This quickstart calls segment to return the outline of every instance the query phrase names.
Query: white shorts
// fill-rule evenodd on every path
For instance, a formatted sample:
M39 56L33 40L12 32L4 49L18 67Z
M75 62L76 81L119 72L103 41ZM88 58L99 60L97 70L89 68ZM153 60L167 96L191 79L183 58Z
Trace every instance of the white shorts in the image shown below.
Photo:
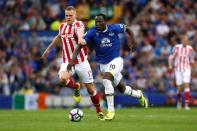
M121 72L123 69L123 59L120 57L116 57L118 58L115 58L107 64L100 64L100 69L102 73L109 72L114 76L113 86L114 84L115 88L119 83L122 78L122 76Z
M74 66L74 69L72 69L72 74L76 73L80 79L81 79L83 83L92 83L94 81L93 78L92 71L90 67L89 63L86 59L84 62L77 64ZM61 71L67 71L67 67L68 63L62 63L60 68L59 73L59 75Z
M190 83L191 79L191 71L189 70L187 71L175 71L175 73L176 85L181 85L185 83Z

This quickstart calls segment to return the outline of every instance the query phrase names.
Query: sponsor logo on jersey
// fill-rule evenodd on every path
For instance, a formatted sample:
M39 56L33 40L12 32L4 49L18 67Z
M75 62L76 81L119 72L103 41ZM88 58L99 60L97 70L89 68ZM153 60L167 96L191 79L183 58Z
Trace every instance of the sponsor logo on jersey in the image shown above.
M101 43L100 47L111 47L112 45L112 44L109 38L103 38L101 41L102 45Z
M64 38L73 38L74 36L74 34L62 34L61 36Z
M119 24L120 28L123 28L124 27L123 24Z

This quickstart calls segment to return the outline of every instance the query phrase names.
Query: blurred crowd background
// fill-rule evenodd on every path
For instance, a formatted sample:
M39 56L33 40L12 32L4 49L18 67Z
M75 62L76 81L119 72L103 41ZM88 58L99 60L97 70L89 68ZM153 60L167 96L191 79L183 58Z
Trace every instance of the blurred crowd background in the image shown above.
M194 0L113 0L30 0L0 0L0 58L0 94L9 95L16 93L22 92L26 93L31 92L46 92L52 94L67 95L73 92L69 89L61 87L58 83L58 73L61 62L61 43L56 49L52 50L49 56L46 60L40 60L41 55L48 45L49 43L39 39L37 32L54 32L58 33L58 27L65 17L64 11L67 5L72 5L76 7L78 14L78 19L83 21L88 29L94 25L94 21L93 21L95 14L100 13L106 14L109 23L124 23L133 31L138 44L136 52L131 54L128 49L127 44L127 40L124 35L120 35L121 41L121 55L124 59L124 63L123 76L127 84L136 83L138 88L142 89L147 93L161 93L166 94L170 99L176 92L176 86L174 80L174 74L168 71L167 66L167 61L168 57L171 52L174 45L181 42L179 38L181 34L186 33L190 39L190 45L195 49L195 60L197 57L197 20L196 16L197 12L197 2ZM95 62L95 53L90 46L89 53L89 58L95 79L95 83L99 91L104 90L101 82L102 77L99 71L99 67ZM192 73L191 89L193 92L197 92L197 67L195 67L195 72ZM30 32L30 37L19 37L19 32ZM82 93L87 94L86 89L82 89Z

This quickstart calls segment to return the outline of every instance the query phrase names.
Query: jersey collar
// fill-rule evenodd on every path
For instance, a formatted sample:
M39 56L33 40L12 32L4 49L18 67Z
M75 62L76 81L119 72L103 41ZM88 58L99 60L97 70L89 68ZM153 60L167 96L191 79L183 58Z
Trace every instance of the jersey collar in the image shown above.
M73 25L77 22L76 18L72 24Z
M73 25L77 22L76 18L73 23L71 25ZM66 21L66 24L67 25L70 25L68 24L67 23Z
M107 32L108 28L107 24L106 26L106 29L104 31L100 31L98 32L103 32L103 33Z

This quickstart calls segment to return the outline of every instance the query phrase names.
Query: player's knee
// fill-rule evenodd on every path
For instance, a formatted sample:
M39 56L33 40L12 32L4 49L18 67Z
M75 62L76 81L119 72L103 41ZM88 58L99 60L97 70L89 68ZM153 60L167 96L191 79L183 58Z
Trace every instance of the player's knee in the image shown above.
M114 80L114 76L109 72L105 72L103 78L103 79L107 79L113 81Z
M68 79L66 77L62 76L60 76L59 79L61 83L65 83Z
M64 83L68 81L69 78L70 80L71 75L67 73L63 73L63 71L59 76L60 82L63 82Z
M116 87L121 93L124 93L125 89L125 86L119 85Z
M118 80L117 78L114 82L115 83L115 87L122 93L124 93L126 88L126 86L123 80L123 79ZM118 84L117 85L117 83L118 83Z
M119 93L124 93L125 89L126 88L116 88L121 92Z
M94 83L86 83L85 85L89 94L92 95L95 93L96 89L93 84Z

